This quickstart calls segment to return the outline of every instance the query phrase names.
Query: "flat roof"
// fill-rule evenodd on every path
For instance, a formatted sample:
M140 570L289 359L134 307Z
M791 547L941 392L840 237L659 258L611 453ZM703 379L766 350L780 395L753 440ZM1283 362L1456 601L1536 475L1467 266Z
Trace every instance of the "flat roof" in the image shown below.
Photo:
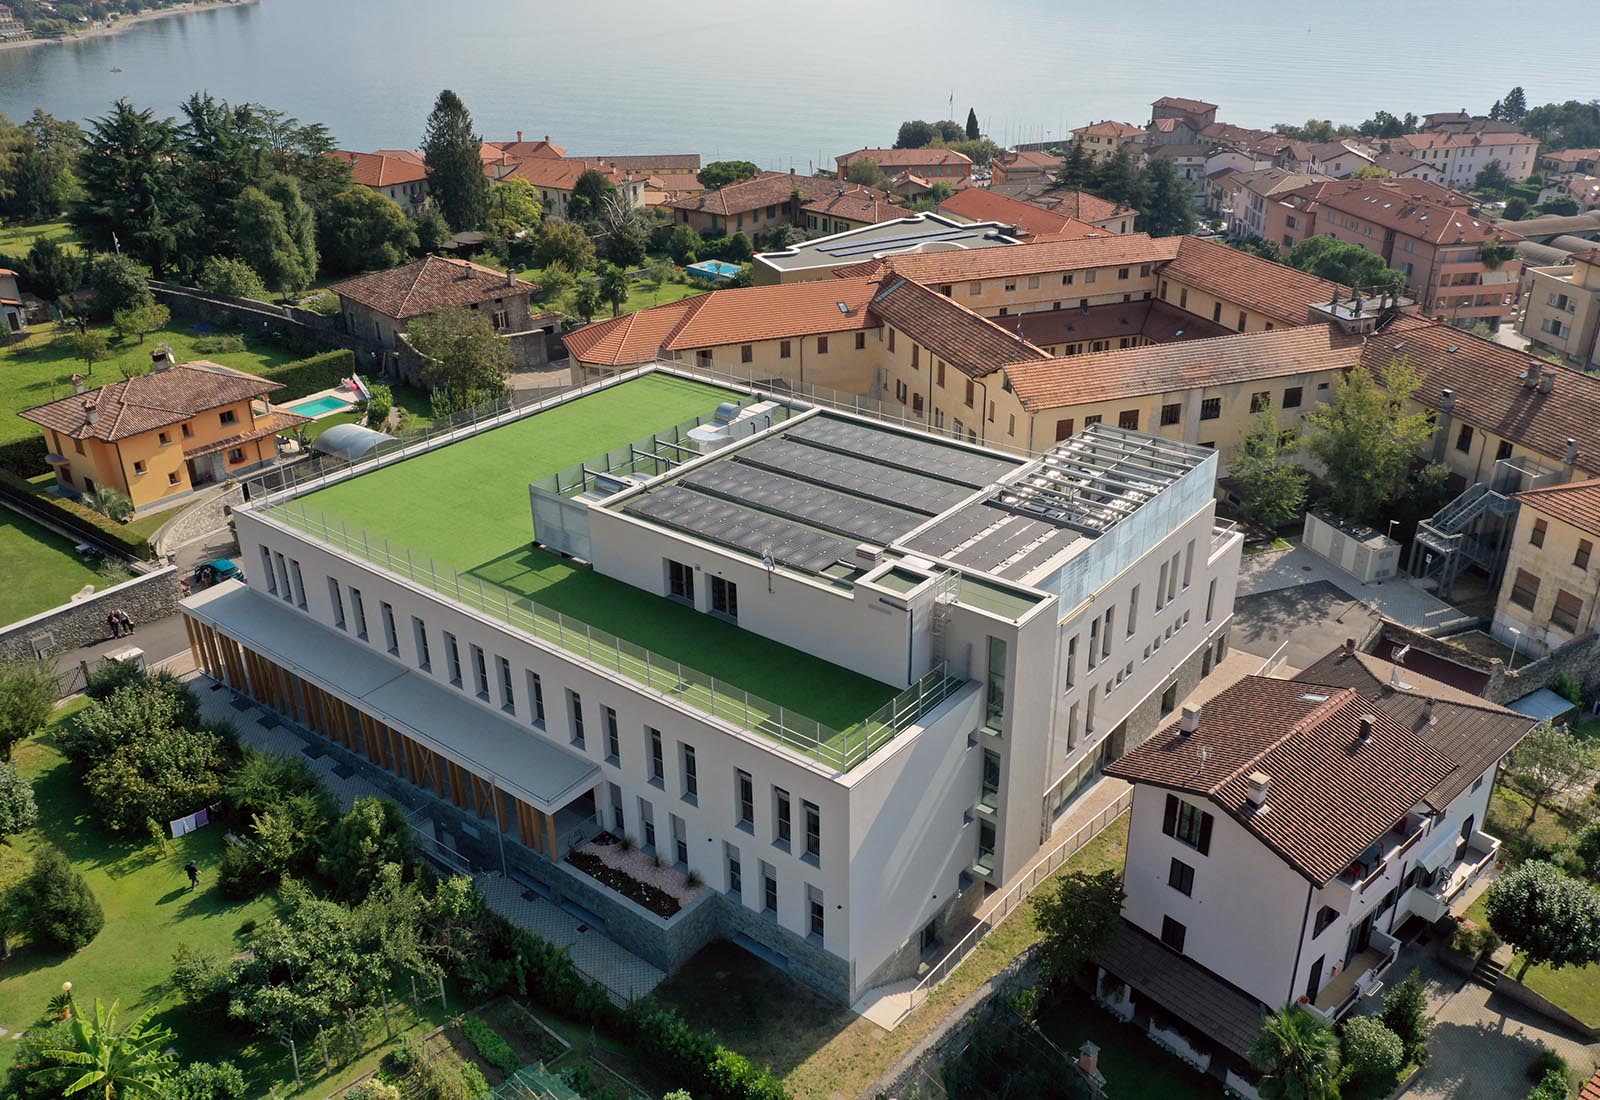
M758 253L755 260L781 272L832 267L869 260L878 256L953 250L966 250L1021 244L1018 240L1007 235L1014 227L997 222L962 223L933 213L923 213L859 228L801 243L779 251Z
M428 677L383 658L374 650L237 582L224 582L184 600L185 610L297 675L353 703L422 744L485 777L492 777L506 790L544 812L553 814L599 779L599 766L476 704ZM450 730L449 741L436 741L427 730Z

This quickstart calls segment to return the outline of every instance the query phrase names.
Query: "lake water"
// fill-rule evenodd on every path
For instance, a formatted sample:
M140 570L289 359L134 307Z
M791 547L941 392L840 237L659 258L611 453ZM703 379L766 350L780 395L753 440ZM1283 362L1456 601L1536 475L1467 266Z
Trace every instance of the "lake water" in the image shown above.
M117 96L170 113L189 92L202 88L231 101L255 100L330 126L341 145L358 149L416 146L435 93L447 85L462 95L485 137L549 136L575 154L692 152L806 171L862 144L891 144L899 120L965 116L973 104L987 133L1004 143L1047 139L1100 117L1143 123L1151 100L1167 93L1217 102L1222 120L1249 126L1316 116L1357 122L1376 111L1485 110L1512 85L1523 83L1531 104L1596 96L1593 65L1569 62L1600 57L1600 20L1548 10L1535 20L1525 0L1357 0L1311 5L1243 0L1209 9L1190 0L1022 0L886 2L818 0L799 5L763 0L589 0L263 0L259 4L156 19L114 35L66 45L0 50L0 111L17 120L38 107L80 121L102 113Z

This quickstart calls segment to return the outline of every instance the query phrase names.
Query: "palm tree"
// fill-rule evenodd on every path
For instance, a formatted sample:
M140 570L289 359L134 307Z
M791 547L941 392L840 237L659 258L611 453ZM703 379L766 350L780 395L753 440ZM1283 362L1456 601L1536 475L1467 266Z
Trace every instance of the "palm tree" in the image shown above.
M107 487L98 487L86 502L89 507L115 522L124 523L130 519L134 511L133 503L127 495L115 489Z
M1331 1029L1300 1007L1292 1006L1267 1017L1250 1052L1250 1062L1263 1073L1257 1087L1262 1100L1338 1100L1340 1088L1346 1075L1341 1066L1337 1037Z
M40 1053L58 1064L36 1072L34 1077L53 1076L63 1067L83 1067L83 1073L63 1090L66 1097L84 1093L99 1100L153 1100L163 1094L165 1074L177 1067L177 1060L163 1052L175 1036L168 1027L148 1025L154 1010L146 1012L124 1030L116 1032L117 1001L107 1010L97 997L92 1021L69 999L71 1049L46 1049Z

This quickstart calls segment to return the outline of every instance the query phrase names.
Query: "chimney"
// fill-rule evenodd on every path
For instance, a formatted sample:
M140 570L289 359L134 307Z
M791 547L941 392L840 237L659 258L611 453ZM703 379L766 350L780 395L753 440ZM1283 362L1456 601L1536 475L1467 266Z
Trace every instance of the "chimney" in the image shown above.
M86 424L91 427L95 426L98 421L98 411L97 404L93 401L84 401L83 408Z
M516 142L520 144L524 139L524 132L520 129L516 131Z
M1347 638L1344 643L1342 651L1345 656L1353 656L1357 650L1357 646L1356 639L1352 638Z
M1376 719L1374 715L1369 714L1360 717L1360 727L1359 740L1362 745L1369 744L1372 738Z
M1538 388L1539 392L1544 393L1552 392L1556 377L1555 371L1544 371L1539 381Z
M1080 1071L1087 1077L1094 1078L1098 1073L1098 1060L1100 1049L1093 1041L1085 1041L1080 1049L1077 1065Z
M1180 733L1186 735L1195 732L1199 725L1201 712L1200 708L1186 705L1182 709L1182 713L1179 725Z
M794 167L790 167L789 173L792 177L796 175L796 171Z
M1431 726L1436 724L1437 719L1435 713L1436 700L1431 697L1426 699L1423 713L1423 717L1426 723Z
M1579 456L1579 451L1578 444L1575 438L1569 437L1566 442L1566 451L1563 461L1565 465L1572 466L1576 464Z
M1250 774L1248 778L1248 790L1247 794L1249 801L1256 812L1262 812L1266 810L1266 800L1271 776L1259 770Z
M1441 403L1442 411L1448 413L1453 410L1454 405L1456 401L1456 397L1453 390L1449 389L1442 390L1442 401Z
M550 135L546 134L543 139L546 144L549 144L551 140Z
M1519 376L1524 388L1534 388L1538 385L1537 368L1531 365Z
M73 385L75 394L83 394L85 391L85 384L83 375L79 373L74 373L71 377L71 381Z
M156 372L164 371L175 365L171 349L166 347L159 347L151 352L152 369Z

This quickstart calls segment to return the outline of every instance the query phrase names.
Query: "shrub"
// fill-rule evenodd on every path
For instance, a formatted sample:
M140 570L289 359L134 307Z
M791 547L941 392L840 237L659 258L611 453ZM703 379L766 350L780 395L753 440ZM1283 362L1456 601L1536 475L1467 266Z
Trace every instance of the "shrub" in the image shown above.
M1570 1080L1566 1072L1552 1070L1545 1075L1528 1095L1528 1100L1567 1100L1570 1093Z
M1427 1012L1427 1002L1420 971L1413 969L1404 980L1390 988L1384 997L1379 1018L1386 1027L1400 1037L1409 1060L1418 1064L1425 1062L1427 1057L1427 1038L1433 1024Z
M217 875L217 888L224 898L242 900L257 896L272 885L272 874L245 844L237 844L226 847Z
M1574 705L1580 704L1582 700L1582 691L1578 681L1571 673L1562 672L1552 683L1551 688L1555 693Z
M37 806L31 781L17 772L9 763L0 763L0 840L30 828L37 822Z
M432 1058L423 1057L415 1060L412 1074L416 1082L415 1096L422 1100L475 1100L488 1092L489 1087L477 1067L451 1055Z
M395 1085L376 1078L372 1078L352 1086L345 1094L346 1100L400 1100L401 1094L400 1089Z
M285 387L269 395L275 403L289 402L338 385L341 379L353 373L355 366L354 352L348 349L335 349L292 362L276 368L259 372L264 377Z
M104 924L104 913L83 877L72 867L64 854L53 846L44 844L37 854L33 868L14 889L13 908L17 925L27 932L31 941L44 949L71 952L82 949L98 935Z
M376 430L382 430L386 425L393 406L393 395L389 386L378 384L368 386L370 397L366 403L367 425Z
M1541 1082L1551 1073L1559 1073L1565 1081L1570 1077L1570 1067L1564 1057L1555 1050L1541 1046L1539 1052L1531 1061L1527 1070L1528 1079L1535 1082Z
M258 926L258 921L254 918L249 918L241 923L235 932L235 936L241 938L246 937L255 932Z
M269 294L261 279L249 265L238 259L214 255L206 259L199 272L196 282L197 287L207 293L224 297L266 301Z
M165 1100L244 1100L248 1091L243 1073L229 1060L215 1063L192 1062L172 1078L165 1094Z
M194 351L203 354L220 354L244 352L247 346L243 337L234 333L217 333L196 338L192 344Z
M625 1013L625 1025L641 1056L660 1071L662 1075L686 1087L698 1100L787 1100L788 1093L769 1070L757 1068L744 1057L720 1045L708 1034L694 1030L670 1009L657 1004L638 1002Z
M1600 820L1591 820L1576 833L1572 842L1572 853L1577 872L1593 881L1600 882Z
M1344 1064L1359 1085L1381 1085L1391 1083L1405 1060L1405 1048L1401 1037L1387 1027L1378 1019L1366 1016L1353 1016L1344 1023L1341 1036L1341 1046Z
M189 1012L198 1016L209 1016L223 1013L226 1008L228 981L227 972L213 956L194 951L188 944L181 944L173 956L171 983Z
M131 308L139 308L153 304L154 300L148 285L151 271L130 256L118 253L99 253L92 258L89 265L88 281L94 292L94 306L97 315L106 319L117 311Z
M29 661L0 665L0 759L9 760L14 744L35 733L47 723L53 711L59 687L54 669L44 661Z
M364 897L386 864L396 864L404 868L416 863L417 854L412 830L403 810L393 801L370 796L357 798L349 812L335 824L322 840L316 869L334 884L335 892L344 899Z
M25 438L0 445L0 469L24 479L35 476L48 470L46 457L49 452L42 434L35 434Z
M522 1062L506 1041L483 1018L469 1014L458 1021L459 1028L472 1044L479 1056L509 1077L522 1067Z

